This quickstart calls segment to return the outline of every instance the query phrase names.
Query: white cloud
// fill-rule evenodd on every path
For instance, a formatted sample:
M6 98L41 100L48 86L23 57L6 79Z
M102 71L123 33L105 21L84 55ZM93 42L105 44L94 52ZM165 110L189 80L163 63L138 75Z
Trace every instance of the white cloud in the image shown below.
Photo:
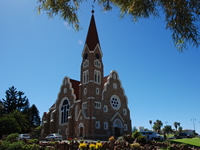
M81 45L83 44L82 40L78 40L78 44Z
M66 26L69 31L70 29L70 27L68 23L66 22L64 22L64 26Z

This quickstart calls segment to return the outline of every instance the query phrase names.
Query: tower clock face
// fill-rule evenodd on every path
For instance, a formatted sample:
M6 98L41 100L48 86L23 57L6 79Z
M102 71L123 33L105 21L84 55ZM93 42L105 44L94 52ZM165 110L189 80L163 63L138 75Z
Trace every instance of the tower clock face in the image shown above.
M87 53L84 55L84 59L87 59L88 58L88 54Z
M117 95L113 95L110 100L110 103L113 109L117 110L121 107L121 103L119 97Z

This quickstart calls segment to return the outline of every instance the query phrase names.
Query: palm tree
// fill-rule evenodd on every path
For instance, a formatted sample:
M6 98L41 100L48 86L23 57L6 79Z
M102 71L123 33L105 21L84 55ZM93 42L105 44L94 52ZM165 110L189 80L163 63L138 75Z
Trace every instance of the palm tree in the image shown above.
M152 129L152 120L149 120L149 122L151 126Z
M15 118L15 121L16 119L18 126L19 124L19 132L23 133L21 132L27 132L29 128L29 121L28 116L22 113L18 110L17 110L13 111L14 112L7 114L10 116L8 117Z
M178 126L177 122L174 122L174 126L177 132L177 128Z

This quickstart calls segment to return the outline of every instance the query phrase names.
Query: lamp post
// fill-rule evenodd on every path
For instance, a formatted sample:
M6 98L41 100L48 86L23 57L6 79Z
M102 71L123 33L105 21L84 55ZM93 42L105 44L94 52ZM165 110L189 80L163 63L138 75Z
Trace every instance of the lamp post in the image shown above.
M192 118L191 121L193 121L194 131L195 133L195 123L196 119L194 118Z

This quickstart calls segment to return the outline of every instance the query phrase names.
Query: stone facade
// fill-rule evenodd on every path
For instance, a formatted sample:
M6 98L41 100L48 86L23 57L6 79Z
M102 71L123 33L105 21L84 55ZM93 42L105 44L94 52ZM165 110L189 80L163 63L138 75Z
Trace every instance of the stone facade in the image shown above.
M104 72L102 59L103 55L101 49L95 24L94 15L92 14L91 20L85 44L82 54L81 75L80 81L73 80L68 77L64 78L56 101L49 110L49 112L44 112L42 119L42 129L41 134L43 138L51 133L58 133L62 135L65 139L69 138L76 138L97 139L107 139L111 136L117 137L121 135L131 133L131 127L130 112L128 106L128 100L126 96L117 72L112 70L108 76L104 77Z

